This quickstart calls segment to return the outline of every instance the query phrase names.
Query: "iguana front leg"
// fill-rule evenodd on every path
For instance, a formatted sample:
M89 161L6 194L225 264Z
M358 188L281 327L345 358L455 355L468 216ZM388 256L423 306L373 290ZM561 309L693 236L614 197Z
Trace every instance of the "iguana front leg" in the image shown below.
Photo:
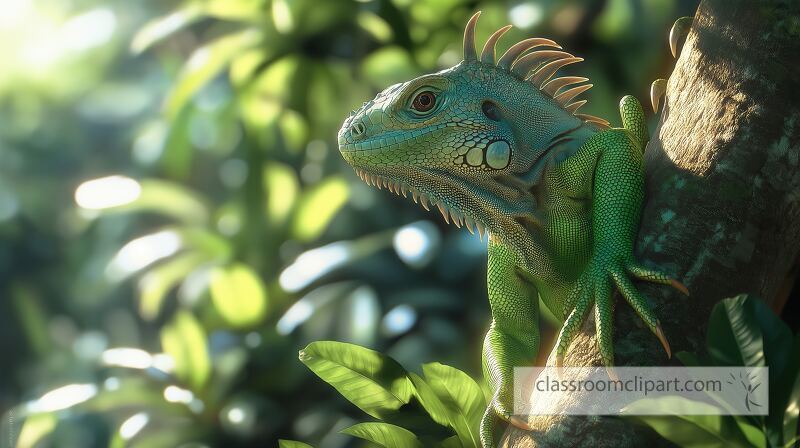
M612 291L616 288L660 341L670 357L670 349L657 317L648 303L635 287L629 275L648 281L672 285L686 294L685 287L661 272L641 267L633 257L633 245L638 230L641 206L644 196L643 146L647 136L640 104L630 96L621 101L621 111L626 129L614 129L598 133L590 139L573 155L556 168L558 178L563 180L565 189L591 197L593 242L590 261L567 296L564 309L569 313L556 342L556 363L560 366L570 343L579 330L589 311L594 310L599 351L604 365L611 366L614 360L612 321L613 310ZM614 377L613 370L608 369L610 376ZM592 191L580 191L588 188Z
M492 321L484 341L483 356L483 368L485 377L493 393L493 397L481 423L481 442L484 447L494 446L493 439L494 426L498 417L513 423L513 381L514 367L531 365L536 359L539 343L538 310L538 295L535 288L519 276L515 256L511 249L493 236L490 236L488 246L488 295L491 309Z

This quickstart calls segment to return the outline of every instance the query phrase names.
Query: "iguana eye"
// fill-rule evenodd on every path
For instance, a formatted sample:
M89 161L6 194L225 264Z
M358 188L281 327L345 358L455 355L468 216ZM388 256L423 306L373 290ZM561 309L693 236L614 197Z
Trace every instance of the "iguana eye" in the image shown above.
M496 106L492 102L488 101L484 101L481 106L483 114L488 118L494 121L500 121L500 113Z
M430 91L424 91L417 94L412 103L412 108L419 112L427 112L431 110L435 105L436 101L436 97L434 93Z

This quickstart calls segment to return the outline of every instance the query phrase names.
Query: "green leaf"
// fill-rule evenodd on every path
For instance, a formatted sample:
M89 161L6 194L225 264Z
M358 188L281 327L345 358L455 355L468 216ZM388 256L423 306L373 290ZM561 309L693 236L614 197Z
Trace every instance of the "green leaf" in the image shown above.
M260 278L249 266L239 263L228 266L214 268L211 274L210 290L212 301L216 309L224 320L233 327L244 328L252 326L260 322L266 314L267 306L267 294Z
M260 48L256 48L243 52L231 61L229 73L231 84L235 87L245 87L248 82L252 80L253 76L261 69L270 55Z
M242 93L239 97L239 106L243 120L248 127L266 134L263 138L269 136L269 146L274 145L274 132L277 128L276 124L289 103L293 100L292 92L298 84L301 63L301 59L296 55L289 55L278 58L261 69L264 64L258 61L254 55L245 53L241 56L245 60L237 60L232 63L230 76L234 83L247 85L242 87Z
M231 60L237 55L254 46L260 42L262 38L261 32L255 29L246 29L242 31L223 36L208 44L195 50L185 65L180 76L166 102L166 112L169 117L175 117L195 93L227 67Z
M415 389L414 391L417 398L424 408L435 422L444 426L451 426L451 417L449 411L436 394L429 384L427 384L423 378L413 372L409 372L409 377L413 384Z
M690 448L725 446L746 448L750 445L747 439L731 416L719 415L634 415L631 417L650 426L663 437L682 447ZM717 412L717 408L713 405L676 396L668 396L659 398L638 400L625 408L625 413L636 414L638 410L649 412L664 405L674 409L681 405L699 412L707 408L707 413Z
M280 439L279 442L279 448L314 448L310 445L299 441Z
M12 445L17 448L32 448L36 446L41 446L40 442L54 430L58 423L58 419L54 413L43 413L41 414L35 414L29 417L23 424L15 445Z
M292 152L296 153L302 148L306 141L309 131L308 126L302 115L289 109L284 109L281 114L278 120L278 126L280 130L283 141L287 148Z
M793 336L791 330L786 323L781 320L763 301L755 297L748 297L749 304L763 335L763 343L765 360L770 369L770 380L775 381L782 372L791 359L792 343Z
M36 292L32 285L25 283L15 283L10 285L10 291L11 299L16 313L15 317L16 323L24 333L24 339L34 354L39 357L45 357L52 348L54 341L50 337L47 329L49 320L47 311L42 299Z
M177 183L154 179L144 179L138 182L141 189L137 198L132 201L122 205L102 209L103 214L142 212L152 212L173 218L184 223L197 224L207 223L209 216L208 208L204 200L194 192Z
M464 446L480 446L480 440L479 433L480 421L485 410L486 404L482 390L476 382L465 373L455 368L438 363L423 364L423 372L426 380L440 400L448 410L450 425L456 432Z
M191 313L187 311L178 311L171 323L163 328L161 332L161 339L163 350L173 358L175 365L175 374L177 378L187 383L196 390L202 389L209 379L211 372L211 365L207 348L207 342L205 330Z
M206 254L211 259L218 261L224 261L230 258L232 254L232 246L230 242L216 233L212 232L205 228L201 227L179 227L174 230L180 237L184 247Z
M440 448L464 448L458 436L454 435L443 440L438 446Z
M793 349L792 364L791 369L785 373L785 379L780 383L786 383L788 387L784 390L778 390L777 393L781 396L786 397L785 408L782 419L783 443L787 444L798 437L798 422L800 415L800 333L794 338Z
M266 16L265 12L265 0L238 0L234 1L228 0L204 0L202 3L205 9L205 13L213 17L221 19L248 22L257 22L261 20Z
M177 183L152 179L145 179L140 182L142 189L140 197L130 205L137 209L157 212L174 218L180 221L188 223L202 224L208 222L209 212L205 200L189 189Z
M203 263L208 261L209 257L205 254L196 252L188 252L180 254L148 271L138 282L139 296L139 313L146 320L153 320L158 316L164 299L169 292L173 288L191 272Z
M367 32L378 42L385 43L391 40L393 33L391 26L380 16L370 11L363 10L358 12L356 18L356 22L360 28Z
M330 384L348 400L373 417L379 418L389 411L398 409L409 401L413 393L413 387L404 368L394 360L378 352L352 344L330 341L319 341L309 344L299 355L300 360L319 377Z
M188 180L192 164L193 152L194 147L191 140L191 128L195 110L192 108L184 107L176 115L170 118L168 125L167 133L163 148L158 160L159 164L162 168L167 176L185 181Z
M272 5L272 11L273 25L278 32L282 34L286 34L292 31L295 25L297 13L296 8L290 7L297 4L297 2L290 2L286 0L273 0Z
M171 217L184 222L201 224L207 222L209 214L205 203L197 194L177 183L153 179L145 179L138 181L124 176L114 175L85 181L76 189L76 200L82 208L98 211L101 216L107 214L138 212L152 212ZM121 196L125 197L121 200L113 200Z
M288 217L294 205L299 189L299 183L294 169L287 165L276 163L270 163L264 171L263 179L264 187L267 199L267 211L269 221L275 224L282 224Z
M154 44L168 37L195 22L202 17L202 9L199 4L189 4L178 9L165 16L159 17L146 23L136 34L133 39L131 45L131 51L137 54L146 50Z
M133 409L147 409L162 415L188 416L191 412L185 404L171 402L164 399L164 385L149 378L133 376L119 376L119 386L113 390L104 388L94 397L85 403L80 405L78 410L105 415Z
M735 366L765 366L763 339L761 331L748 303L748 296L740 295L720 302L712 309L706 341L707 347L715 362L720 365Z
M386 448L409 448L422 447L421 443L412 432L398 426L380 422L370 422L357 424L341 431L342 433L361 438Z
M594 22L593 31L598 40L608 42L618 39L624 33L631 28L633 20L635 20L634 10L631 4L625 0L611 0L606 2L602 12Z
M151 425L154 427L147 427L133 439L127 441L126 448L178 447L179 446L194 446L189 442L195 442L204 438L210 437L209 430L205 427L195 427L188 429L180 424L180 420L169 420L165 421L161 421L161 426Z
M185 250L196 253L198 258L205 257L208 261L223 262L229 258L231 250L229 243L203 229L184 227L166 227L159 231L133 239L124 245L109 262L106 273L110 278L119 281L123 280L160 260L170 257L181 251Z
M312 241L321 235L340 208L346 203L349 193L348 183L340 177L331 177L312 188L301 196L293 222L292 230L295 238L302 242Z
M374 86L382 86L403 81L418 76L418 70L414 61L406 50L397 46L387 46L370 54L364 61L362 67L362 75L371 82Z
M750 432L752 427L760 428L764 426L771 445L779 445L796 434L796 420L788 427L783 423L799 410L793 405L790 396L798 366L798 347L791 342L791 329L775 315L763 301L747 295L740 295L722 301L713 308L707 336L707 348L715 364L724 365L769 366L770 399L769 414L766 418L751 417L740 422L741 431L751 444L761 440Z
M749 446L755 448L767 448L767 438L765 432L761 429L751 424L744 419L737 416L733 417L741 432L745 442L745 446Z

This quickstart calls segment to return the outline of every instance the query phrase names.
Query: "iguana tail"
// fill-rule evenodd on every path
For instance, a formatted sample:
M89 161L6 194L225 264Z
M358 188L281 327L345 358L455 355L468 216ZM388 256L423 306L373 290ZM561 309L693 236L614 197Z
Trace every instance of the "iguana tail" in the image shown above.
M649 140L649 133L646 125L646 121L642 107L639 101L634 97L630 95L626 95L620 101L620 112L623 126L639 144L639 146L643 152Z

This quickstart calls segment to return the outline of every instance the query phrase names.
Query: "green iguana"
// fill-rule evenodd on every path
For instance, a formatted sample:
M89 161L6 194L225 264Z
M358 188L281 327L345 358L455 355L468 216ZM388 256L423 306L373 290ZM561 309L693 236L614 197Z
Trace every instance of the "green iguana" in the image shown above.
M463 61L449 69L391 86L348 117L338 134L341 155L366 182L412 198L427 209L436 206L446 221L488 234L488 293L492 319L483 347L483 371L494 395L480 426L482 445L492 444L496 417L524 426L513 414L513 367L530 365L536 359L539 345L538 308L539 299L564 322L556 341L557 367L590 311L594 311L599 352L613 379L612 292L615 287L659 340L669 356L671 351L656 315L634 285L632 278L668 285L687 293L685 286L663 273L638 264L632 255L644 193L643 151L649 137L640 103L629 95L620 100L623 128L610 128L605 120L575 112L587 101L574 99L592 86L585 77L553 77L561 67L583 60L561 50L557 42L542 38L528 38L510 47L500 58L495 57L495 43L511 26L503 27L491 35L478 56L473 39L479 11L466 23Z

